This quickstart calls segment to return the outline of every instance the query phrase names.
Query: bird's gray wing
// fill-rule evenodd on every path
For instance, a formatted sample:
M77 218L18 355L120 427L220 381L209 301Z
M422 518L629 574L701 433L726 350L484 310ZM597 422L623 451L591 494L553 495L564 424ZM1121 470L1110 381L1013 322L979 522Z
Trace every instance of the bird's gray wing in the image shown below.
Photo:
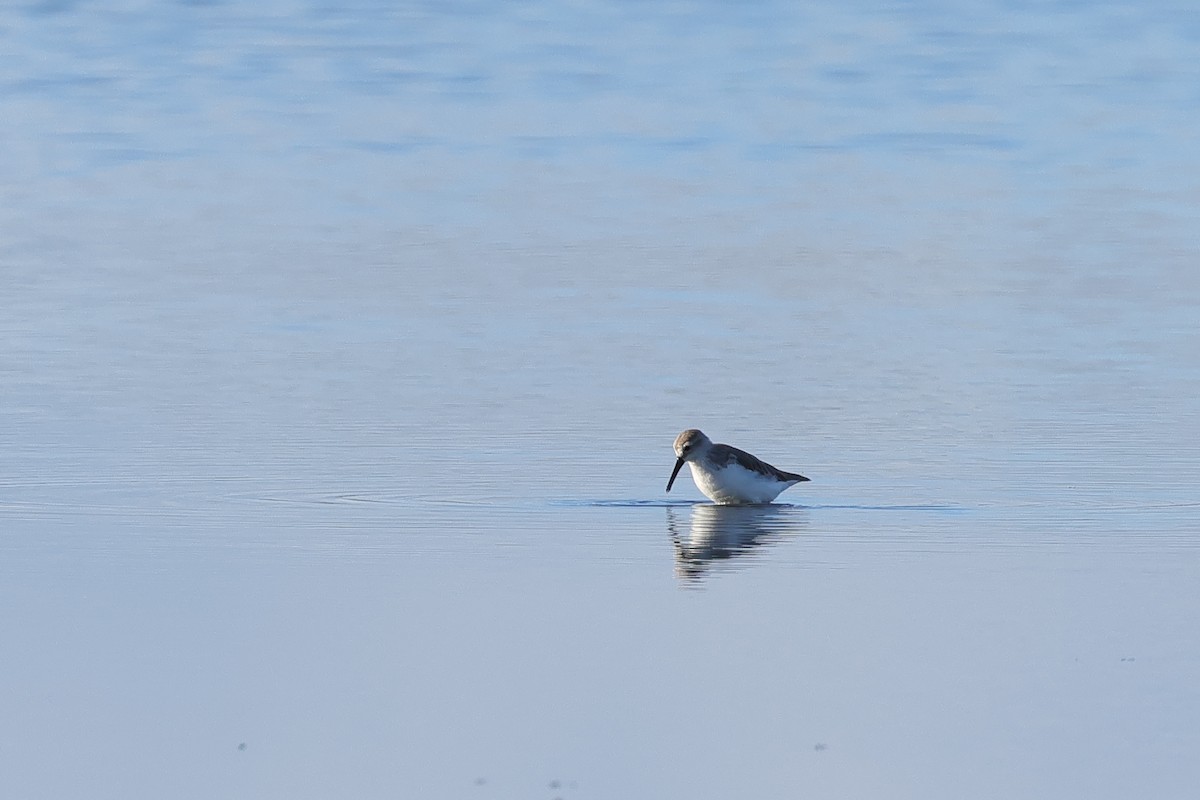
M781 470L765 462L753 455L738 448L723 444L715 444L709 452L709 458L716 466L724 466L732 463L736 463L748 470L783 481L808 481L809 479L801 475Z

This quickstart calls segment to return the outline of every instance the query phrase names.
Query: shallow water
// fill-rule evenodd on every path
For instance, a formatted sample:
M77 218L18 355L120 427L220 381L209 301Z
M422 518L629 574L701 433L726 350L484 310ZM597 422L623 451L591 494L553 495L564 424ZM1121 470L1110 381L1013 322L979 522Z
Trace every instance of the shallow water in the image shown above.
M1189 797L1197 782L1200 579L1196 443L1200 438L1199 120L1200 27L1185 4L786 5L326 4L279 1L255 6L30 3L0 12L11 53L0 65L6 159L0 160L0 335L0 635L9 656L0 660L0 772L12 797L685 797ZM712 508L683 475L667 496L674 435L691 426L813 479L766 508Z

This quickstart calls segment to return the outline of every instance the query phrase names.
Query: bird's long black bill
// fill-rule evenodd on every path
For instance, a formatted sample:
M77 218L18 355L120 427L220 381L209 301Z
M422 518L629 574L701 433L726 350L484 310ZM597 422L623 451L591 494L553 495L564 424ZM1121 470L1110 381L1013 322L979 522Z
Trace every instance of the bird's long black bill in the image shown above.
M666 490L669 493L677 476L685 462L685 460L681 457L677 459L677 460L667 485Z

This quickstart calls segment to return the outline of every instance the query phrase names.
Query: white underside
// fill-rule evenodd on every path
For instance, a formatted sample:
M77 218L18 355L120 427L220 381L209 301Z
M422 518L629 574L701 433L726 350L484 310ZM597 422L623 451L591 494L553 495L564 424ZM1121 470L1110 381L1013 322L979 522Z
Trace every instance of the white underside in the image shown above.
M794 480L782 482L743 467L735 463L716 470L709 469L694 462L689 462L694 482L702 493L718 504L746 504L771 502L785 489L799 482Z

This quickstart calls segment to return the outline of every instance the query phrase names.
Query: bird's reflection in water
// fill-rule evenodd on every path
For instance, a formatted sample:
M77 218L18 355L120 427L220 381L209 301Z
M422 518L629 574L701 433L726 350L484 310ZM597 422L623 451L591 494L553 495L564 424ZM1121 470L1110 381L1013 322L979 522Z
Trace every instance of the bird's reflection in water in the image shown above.
M775 505L721 505L699 504L692 507L690 522L685 532L683 516L673 507L667 508L668 530L675 547L676 576L683 582L693 584L701 582L713 562L743 557L757 548L776 541L785 536L797 533L806 522L805 509L791 506Z

